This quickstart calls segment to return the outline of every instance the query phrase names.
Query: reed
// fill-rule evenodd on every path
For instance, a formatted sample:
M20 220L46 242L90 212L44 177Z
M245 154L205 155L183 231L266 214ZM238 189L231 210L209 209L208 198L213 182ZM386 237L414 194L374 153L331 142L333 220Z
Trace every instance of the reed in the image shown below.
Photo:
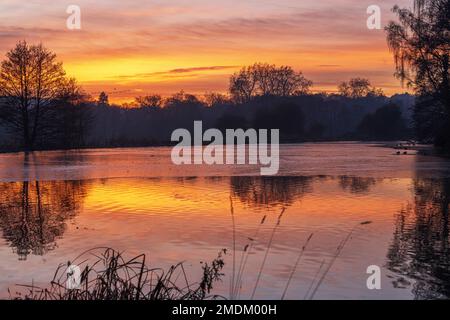
M357 228L362 225L366 225L371 223L371 221L363 221L352 228L345 238L341 241L336 250L332 258L319 279L316 285L312 291L308 299L312 300L317 292L322 283L331 269L336 260L339 256L347 243L356 229Z
M281 300L284 300L285 297L290 284L293 277L295 273L302 256L305 250L313 235L313 233L311 233L307 239L302 247L300 252L295 263L293 267L286 285L282 295Z
M230 299L234 299L235 285L236 285L235 281L236 265L236 227L233 202L231 194L230 196L230 210L232 222L232 274L230 282Z
M277 229L281 222L281 219L286 209L286 208L283 207L279 216L278 217L277 222L272 230L272 231L268 245L259 271L251 297L251 299L253 299L257 289L267 258L272 245L273 239Z
M18 290L13 296L10 289L10 299L45 300L192 300L219 299L224 297L210 294L215 282L220 281L224 274L221 272L224 266L223 254L226 254L226 249L221 250L216 258L210 263L202 263L203 275L199 282L189 282L182 262L172 266L166 271L160 268L149 268L146 264L146 256L142 254L130 259L126 260L123 254L111 248L94 248L81 254L71 262L59 265L49 286L44 288L33 285L18 285L19 290L24 288L24 292ZM67 272L69 266L74 264L82 268L79 285L75 289L71 289L66 285L69 276Z
M261 227L265 222L268 215L264 215L259 224L257 228L253 237L247 239L251 242L245 246L242 255L240 265L238 272L237 279L236 291L235 296L236 294L239 299L240 295L240 291L242 287L242 279L247 263L249 257L255 244L258 239L259 234Z

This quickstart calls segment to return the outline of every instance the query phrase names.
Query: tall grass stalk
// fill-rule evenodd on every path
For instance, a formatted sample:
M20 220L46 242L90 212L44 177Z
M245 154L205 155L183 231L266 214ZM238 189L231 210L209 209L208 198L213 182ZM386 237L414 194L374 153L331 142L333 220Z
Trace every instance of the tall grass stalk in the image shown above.
M295 274L296 270L305 250L313 235L313 233L311 233L302 247L300 252L294 265L291 272L282 295L281 300L284 300L286 294L289 286L294 274Z
M317 278L322 270L324 265L325 265L325 260L322 260L322 261L319 268L315 274L313 279L310 284L306 293L303 299L306 300L313 287L313 286L315 283Z
M235 219L233 203L232 197L230 194L230 209L232 221L232 273L230 283L230 299L234 299L235 285L235 280L236 260L236 235L235 230L236 226L235 223Z
M272 231L270 239L264 256L258 275L255 284L251 297L251 299L253 299L257 289L267 258L272 245L273 239L276 231L281 222L281 219L284 213L286 208L283 207L279 216L278 217L277 222Z
M351 237L353 233L358 226L363 225L369 224L372 222L370 221L365 221L360 223L359 223L351 229L349 233L347 235L341 242L338 246L330 262L314 288L310 296L309 295L309 300L312 300L320 286L332 267L334 263Z
M240 266L238 271L237 282L236 291L236 295L239 299L240 295L240 291L242 287L242 279L248 259L250 255L255 243L258 239L259 233L262 226L266 220L267 216L268 215L264 215L255 232L254 236L250 239L249 237L250 243L245 246L242 254Z

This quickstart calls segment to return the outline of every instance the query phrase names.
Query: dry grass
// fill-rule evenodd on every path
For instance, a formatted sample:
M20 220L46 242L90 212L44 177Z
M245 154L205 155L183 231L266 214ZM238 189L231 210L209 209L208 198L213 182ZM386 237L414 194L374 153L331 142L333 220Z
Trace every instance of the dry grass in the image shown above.
M167 271L159 268L149 268L146 264L146 256L142 254L127 261L123 254L111 248L96 248L84 252L71 262L58 267L53 278L48 287L43 288L32 285L19 285L14 295L10 293L11 299L48 300L193 300L216 299L223 297L210 294L215 282L220 281L223 275L221 271L224 266L223 256L227 250L221 250L216 258L210 263L202 263L203 275L199 282L190 283L182 263L171 266ZM76 265L80 267L81 271L80 283L77 289L68 289L66 284L70 275L67 271L70 265Z

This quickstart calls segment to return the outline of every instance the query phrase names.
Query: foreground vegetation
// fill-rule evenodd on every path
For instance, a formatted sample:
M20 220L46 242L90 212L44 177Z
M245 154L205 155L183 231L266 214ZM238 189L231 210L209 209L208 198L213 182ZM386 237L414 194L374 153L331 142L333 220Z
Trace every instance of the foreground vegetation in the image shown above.
M16 292L10 294L12 299L43 300L192 300L215 299L220 297L210 294L213 284L221 279L222 275L221 271L224 265L223 255L227 252L224 250L220 251L216 259L209 263L202 263L203 275L199 282L190 283L182 263L170 267L167 271L157 268L149 268L146 264L146 256L142 254L128 260L119 252L111 248L96 248L84 252L71 262L61 265L57 269L49 287L42 288L32 285L21 285ZM77 265L82 268L79 286L72 288L67 286L68 277L73 276L68 270L71 265ZM19 290L25 288L25 293Z

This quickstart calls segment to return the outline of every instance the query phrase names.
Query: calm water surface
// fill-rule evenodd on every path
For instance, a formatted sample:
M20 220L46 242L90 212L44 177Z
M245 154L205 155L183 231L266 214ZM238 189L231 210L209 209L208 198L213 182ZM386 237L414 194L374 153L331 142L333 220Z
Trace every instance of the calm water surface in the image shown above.
M450 201L450 161L441 158L417 155L412 152L398 157L392 149L366 144L337 143L321 144L286 145L281 147L280 174L275 177L260 177L258 166L175 166L170 163L170 148L112 149L36 153L26 156L22 154L0 154L0 297L8 297L8 289L17 284L45 284L51 279L58 264L71 260L84 250L99 246L107 246L122 250L129 256L146 253L151 266L165 268L183 260L190 278L196 280L201 274L200 262L213 260L221 248L227 248L223 282L214 287L214 292L229 297L229 285L233 272L233 242L236 249L235 269L239 266L242 251L254 238L254 244L244 273L240 298L250 298L265 255L268 251L255 298L280 299L298 255L308 236L314 233L297 268L286 296L290 299L303 299L321 267L332 261L339 243L354 229L352 236L324 279L314 299L421 299L450 297L449 205ZM368 265L379 265L382 271L381 290L368 290L366 286ZM234 218L230 212L231 202L234 208ZM364 221L372 221L367 225L357 225Z

